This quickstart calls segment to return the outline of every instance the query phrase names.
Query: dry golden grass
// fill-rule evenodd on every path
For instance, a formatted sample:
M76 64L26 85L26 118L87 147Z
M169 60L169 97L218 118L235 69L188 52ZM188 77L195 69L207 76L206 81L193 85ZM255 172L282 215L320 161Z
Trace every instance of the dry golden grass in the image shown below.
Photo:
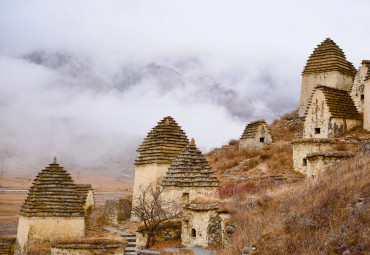
M177 240L172 240L156 242L153 246L150 247L150 250L159 251L161 251L168 248L183 248L184 246L182 244L180 239L175 239Z
M0 193L0 235L16 235L20 209L21 204L23 203L26 197L27 193L25 192L11 192L7 193Z
M233 217L233 221L236 226L236 231L230 244L219 255L231 255L240 254L244 246L257 247L257 254L342 254L347 250L352 254L368 254L368 231L370 226L369 222L370 178L370 155L361 155L349 160L343 161L341 165L328 170L316 179L308 179L294 184L277 186L273 190L261 192L253 196L236 197L229 207L235 209L236 213Z
M27 251L27 255L49 255L51 251L51 246L49 242L44 242L42 243L33 243L29 245Z
M294 174L292 158L292 147L286 142L291 141L301 135L302 128L302 124L296 124L286 125L282 123L286 120L293 118L298 118L298 109L292 113L285 115L279 120L277 120L270 126L272 134L275 139L273 144L265 146L260 149L248 149L240 150L238 149L239 141L231 140L226 148L217 149L212 151L206 155L208 161L211 165L214 171L218 173L222 173L227 170L237 167L244 171L248 171L255 168L263 162L271 173L277 172L284 173L288 171L290 174Z
M271 131L273 139L276 141L291 141L294 139L302 138L303 122L300 124L285 125L283 124L285 120L292 119L297 119L298 117L298 109L293 112L285 115L280 118L279 120L275 120L270 126Z
M292 151L292 147L289 142L301 136L302 127L302 123L293 122L288 124L286 120L290 119L297 120L298 116L298 111L294 111L293 113L283 116L280 120L276 120L270 127L274 140L273 144L265 146L259 149L250 149L238 150L239 141L235 140L231 140L229 144L219 149L215 149L206 155L207 159L211 166L218 176L221 185L219 193L223 199L241 193L247 193L251 194L270 187L275 184L276 179L284 180L286 182L294 182L303 176L299 173L295 172L293 168Z

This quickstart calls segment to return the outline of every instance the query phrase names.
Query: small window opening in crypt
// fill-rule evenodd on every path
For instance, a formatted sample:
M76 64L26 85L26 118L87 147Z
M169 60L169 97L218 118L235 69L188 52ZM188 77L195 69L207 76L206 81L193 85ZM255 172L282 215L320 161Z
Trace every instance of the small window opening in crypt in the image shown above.
M191 237L196 237L196 231L197 230L193 229L191 231Z
M303 160L303 166L306 166L307 164L307 159L305 157Z

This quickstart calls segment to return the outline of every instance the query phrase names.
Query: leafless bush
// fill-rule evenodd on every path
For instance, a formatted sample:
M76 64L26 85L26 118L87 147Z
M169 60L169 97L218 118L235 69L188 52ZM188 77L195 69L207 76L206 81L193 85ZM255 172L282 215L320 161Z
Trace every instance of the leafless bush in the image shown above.
M154 244L155 240L155 235L158 230L160 226L163 222L178 218L181 216L182 210L182 203L169 202L163 195L164 188L156 182L150 184L146 186L140 186L139 189L140 189L139 196L135 198L137 200L136 204L132 207L132 213L140 219L143 223L148 233L146 244L146 248L148 248Z

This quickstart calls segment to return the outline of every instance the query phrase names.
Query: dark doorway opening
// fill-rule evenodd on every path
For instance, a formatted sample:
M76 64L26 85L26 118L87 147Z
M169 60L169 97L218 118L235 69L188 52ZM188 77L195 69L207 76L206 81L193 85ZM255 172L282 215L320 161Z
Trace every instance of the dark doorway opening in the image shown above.
M260 140L260 142L264 143L265 138L263 137L261 137Z
M321 133L321 129L319 128L315 128L315 134L320 134Z
M196 237L196 231L197 230L193 229L191 231L191 237Z
M307 159L305 157L303 160L303 166L306 166L307 164Z

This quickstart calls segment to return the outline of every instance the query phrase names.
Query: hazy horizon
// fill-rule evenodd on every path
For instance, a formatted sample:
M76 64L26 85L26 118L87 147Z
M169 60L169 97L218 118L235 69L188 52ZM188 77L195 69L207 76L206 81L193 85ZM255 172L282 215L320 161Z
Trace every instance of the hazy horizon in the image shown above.
M330 36L344 51L348 59L358 68L362 60L370 58L368 49L369 41L367 12L370 8L370 2L365 0L347 1L312 1L294 0L272 1L148 1L8 1L0 0L0 155L3 159L5 171L36 171L45 167L56 155L65 168L99 172L105 175L131 177L137 148L149 131L164 117L171 114L190 138L195 138L198 147L204 152L227 143L231 139L238 139L247 123L262 118L269 122L298 107L302 71L306 61L316 46Z

